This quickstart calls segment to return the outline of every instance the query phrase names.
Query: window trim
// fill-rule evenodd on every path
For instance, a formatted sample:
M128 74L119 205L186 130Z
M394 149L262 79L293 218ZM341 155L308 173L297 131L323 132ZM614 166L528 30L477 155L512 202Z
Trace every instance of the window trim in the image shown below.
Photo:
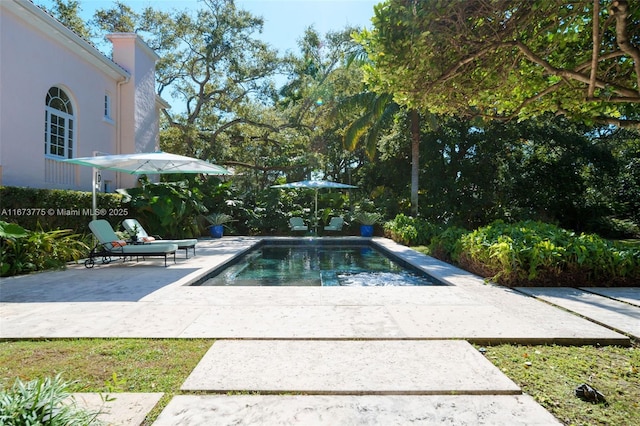
M71 98L65 89L57 86L53 86L49 88L45 97L45 119L44 140L45 158L66 159L73 158L74 149L76 146L76 136L77 132L76 119L74 112L75 109ZM58 96L56 97L62 100L67 110L66 111L50 106L56 96L51 95L52 88L58 90L60 94L64 94L65 100ZM52 136L62 138L63 144L52 145ZM52 154L52 146L58 150L62 146L63 155ZM53 126L57 126L62 131L62 135L52 132ZM62 126L59 125L60 121L53 123L51 117L55 115L58 120L63 120Z

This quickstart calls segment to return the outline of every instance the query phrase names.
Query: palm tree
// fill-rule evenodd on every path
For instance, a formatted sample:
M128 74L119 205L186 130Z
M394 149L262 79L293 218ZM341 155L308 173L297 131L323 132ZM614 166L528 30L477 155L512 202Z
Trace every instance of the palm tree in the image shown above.
M343 143L345 149L352 151L356 149L360 144L364 145L365 152L370 159L374 159L376 151L378 139L381 131L387 128L392 124L394 115L401 110L399 105L394 102L391 94L377 94L373 92L361 92L342 101L338 107L342 111L356 111L360 112L360 116L348 126L344 134Z
M365 91L347 98L338 105L338 111L342 113L355 111L360 113L358 118L353 121L347 128L344 136L343 143L346 150L353 151L360 145L364 146L367 156L372 160L375 156L379 136L382 131L390 127L396 114L402 111L401 107L394 101L392 94L380 94ZM411 155L412 159L411 176L411 198L412 214L416 216L418 212L419 164L420 116L417 110L409 110L411 138Z

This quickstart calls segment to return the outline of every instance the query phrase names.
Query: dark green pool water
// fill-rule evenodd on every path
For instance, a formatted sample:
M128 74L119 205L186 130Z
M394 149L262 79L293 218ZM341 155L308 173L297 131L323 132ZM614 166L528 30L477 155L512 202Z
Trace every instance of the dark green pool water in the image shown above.
M396 262L370 246L332 246L328 245L310 246L277 246L264 246L247 254L236 263L220 271L215 271L205 280L197 285L206 286L413 286L438 285L425 274L405 268Z

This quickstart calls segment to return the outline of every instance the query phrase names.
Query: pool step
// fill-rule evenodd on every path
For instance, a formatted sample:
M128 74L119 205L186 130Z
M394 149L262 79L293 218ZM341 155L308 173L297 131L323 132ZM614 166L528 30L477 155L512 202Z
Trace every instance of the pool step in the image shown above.
M328 286L340 286L337 275L335 271L321 270L320 272L321 286L325 287Z

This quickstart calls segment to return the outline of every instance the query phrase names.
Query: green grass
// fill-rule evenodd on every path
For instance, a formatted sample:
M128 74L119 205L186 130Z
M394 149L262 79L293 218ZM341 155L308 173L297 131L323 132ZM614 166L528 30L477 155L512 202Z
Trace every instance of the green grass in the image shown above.
M72 381L69 392L99 392L105 394L120 392L164 392L165 396L149 415L145 424L150 425L173 396L180 393L181 385L215 340L208 339L77 339L69 340L0 342L0 386L9 388L18 377L24 381L45 377L53 377L60 373L65 381ZM530 395L567 425L623 425L640 424L640 347L545 346L497 345L486 347L485 356ZM587 383L604 393L609 405L588 403L576 398L572 390L582 383Z
M486 347L485 356L505 374L521 387L523 392L530 395L566 425L625 425L640 424L640 347L541 346L497 345ZM574 389L582 383L587 383L604 394L608 404L595 404L583 401L575 396Z
M69 340L0 342L0 387L7 388L12 386L16 378L26 381L44 377L55 377L58 373L66 382L72 382L68 389L71 392L98 392L106 395L121 392L165 392L157 407L148 416L148 425L154 420L174 395L178 393L181 385L210 347L214 341L209 339L75 339Z

